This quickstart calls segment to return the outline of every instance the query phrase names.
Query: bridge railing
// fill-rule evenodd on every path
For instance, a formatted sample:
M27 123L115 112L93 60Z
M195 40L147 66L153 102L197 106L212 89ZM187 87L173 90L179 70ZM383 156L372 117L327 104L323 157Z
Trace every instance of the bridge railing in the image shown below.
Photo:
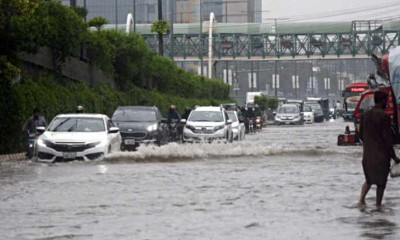
M317 34L319 33L299 34L218 34L213 35L213 56L218 59L227 58L256 58L260 59L275 57L273 58L290 57L295 58L299 56L307 57L318 56L322 57L331 56L335 56L339 57L344 55L357 57L357 55L383 54L388 52L392 48L400 46L400 31L362 31L364 32L349 33ZM201 40L198 34L175 34L172 39L174 47L174 57L195 59L200 57L207 58L208 48L208 34L203 34ZM158 43L156 35L142 35L149 46L155 50L157 49ZM171 37L167 35L164 38L165 50L164 54L170 57L170 49Z

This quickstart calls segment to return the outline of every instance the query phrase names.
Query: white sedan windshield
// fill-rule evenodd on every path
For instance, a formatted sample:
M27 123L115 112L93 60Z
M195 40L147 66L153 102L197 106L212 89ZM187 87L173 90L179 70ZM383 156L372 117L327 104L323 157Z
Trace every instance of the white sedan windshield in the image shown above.
M190 116L189 121L198 122L223 122L224 120L223 116L221 112L213 111L194 111Z
M61 118L56 118L52 123L49 128L49 131L54 132L104 132L105 128L103 119L95 118L88 118L68 117L65 117Z

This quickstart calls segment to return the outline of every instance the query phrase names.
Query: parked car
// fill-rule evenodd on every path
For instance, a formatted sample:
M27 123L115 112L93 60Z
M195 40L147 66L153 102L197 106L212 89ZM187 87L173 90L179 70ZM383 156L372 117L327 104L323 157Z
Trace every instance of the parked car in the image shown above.
M225 140L229 142L233 142L232 120L230 120L225 109L220 107L198 107L192 111L189 117L186 122L183 133L183 142L195 142L219 140ZM184 122L186 120L181 120Z
M296 104L282 104L278 109L275 118L275 124L277 125L286 124L284 125L295 124L299 124L297 125L303 124L302 113L301 115L300 107Z
M305 106L304 109L304 122L306 123L310 123L308 124L314 123L314 113L311 107L309 106Z
M168 143L168 129L165 118L164 121L158 107L136 106L121 106L116 109L112 117L113 122L119 127L122 138L122 150L134 150L141 144L153 144L162 145Z
M121 143L121 136L119 132L119 128L115 127L113 123L106 115L96 114L63 114L55 117L52 121L49 126L39 138L36 143L36 160L42 162L52 162L76 160L92 160L100 158L114 151L120 151Z
M314 113L314 122L323 122L325 117L325 116L322 109L320 104L316 103L310 103L312 104L307 104L307 106L311 107Z
M229 119L230 120L232 121L232 125L233 139L236 140L240 141L244 139L245 137L245 127L244 122L239 120L238 115L236 111L227 111L227 112Z

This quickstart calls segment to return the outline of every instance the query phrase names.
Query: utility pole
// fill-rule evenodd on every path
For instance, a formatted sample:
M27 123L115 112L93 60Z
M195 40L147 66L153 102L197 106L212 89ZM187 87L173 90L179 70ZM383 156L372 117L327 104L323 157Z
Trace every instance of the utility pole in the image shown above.
M133 0L133 19L134 23L133 30L136 34L136 0Z
M163 56L163 35L162 33L158 33L158 39L159 51L159 55ZM162 0L158 0L158 20L161 21L162 19Z
M86 0L84 0L83 5L84 9L86 9L87 11L87 7ZM86 24L87 20L87 13L84 18L84 21Z
M314 94L314 73L313 66L313 62L311 59L311 91L313 97Z
M274 68L274 69L275 74L274 79L275 77L274 82L275 80L274 84L271 85L274 86L275 94L276 98L278 95L277 90L278 82L279 77L278 79L277 68L277 62L279 61L275 61Z
M118 30L118 0L115 0L115 29Z
M170 0L170 9L171 7L170 14L170 57L173 61L174 55L174 13L174 5L175 0Z
M202 0L200 0L200 28L199 37L200 51L199 56L200 54L200 68L201 76L204 76L204 71L203 54L203 44L202 37L203 19L203 6Z
M249 62L251 63L251 79L250 77L251 81L251 91L254 92L254 84L253 69L253 61Z
M225 5L225 20L227 24L228 21L228 2L226 2Z

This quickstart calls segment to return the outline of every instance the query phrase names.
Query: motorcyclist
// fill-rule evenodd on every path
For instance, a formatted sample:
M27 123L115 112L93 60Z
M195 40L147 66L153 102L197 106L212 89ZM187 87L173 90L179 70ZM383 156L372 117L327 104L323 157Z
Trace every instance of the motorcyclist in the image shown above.
M22 127L22 131L26 131L27 130L26 140L27 146L27 152L26 156L29 158L33 158L33 151L31 147L35 145L32 143L37 136L37 127L47 127L47 123L44 117L40 116L40 110L36 107L33 111L33 116L28 119L24 124Z
M84 109L83 106L77 106L76 113L84 113Z
M175 105L170 105L169 108L169 110L167 114L167 120L168 128L170 129L170 133L173 127L171 124L174 122L172 121L176 121L177 125L177 127L181 120L181 117L177 111ZM180 133L181 135L181 128L178 127L177 130L179 135Z
M182 116L182 119L186 119L187 120L188 119L191 112L191 108L189 107L185 107L184 112Z
M47 127L47 123L44 117L42 116L40 116L40 110L37 108L36 107L33 111L33 116L30 117L24 124L22 128L22 131L26 131L27 130L31 133L36 133L36 128L39 127Z

